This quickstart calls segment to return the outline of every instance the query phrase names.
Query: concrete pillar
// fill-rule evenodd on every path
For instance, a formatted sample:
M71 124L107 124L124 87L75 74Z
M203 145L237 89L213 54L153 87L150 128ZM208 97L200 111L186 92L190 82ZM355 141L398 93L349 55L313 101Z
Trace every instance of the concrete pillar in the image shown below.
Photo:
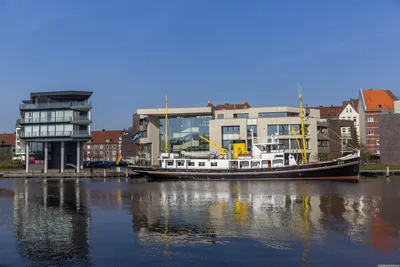
M45 142L44 145L44 173L47 173L48 171L48 142Z
M76 163L77 167L76 165L77 169L76 170L78 174L80 171L80 143L81 142L77 141L77 165Z
M64 165L65 159L64 161L65 153L65 143L63 140L61 143L61 158L60 156L61 160L60 171L62 174L64 171Z
M26 148L25 162L26 160L26 173L30 172L29 171L29 153L30 155L29 150L29 142L27 142L26 145L25 150Z

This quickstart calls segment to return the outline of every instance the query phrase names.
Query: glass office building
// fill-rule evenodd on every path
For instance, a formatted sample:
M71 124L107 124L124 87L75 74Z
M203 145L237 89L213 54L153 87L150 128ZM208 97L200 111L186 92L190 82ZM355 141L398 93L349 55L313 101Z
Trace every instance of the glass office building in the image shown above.
M169 152L175 153L179 153L182 151L209 151L209 143L200 138L200 136L204 136L205 138L209 139L209 121L212 120L212 116L195 116L191 117L176 117L168 118L168 148ZM166 131L165 122L165 118L160 118L159 122L160 132L160 151L161 153L165 152L166 148L165 143L165 135Z

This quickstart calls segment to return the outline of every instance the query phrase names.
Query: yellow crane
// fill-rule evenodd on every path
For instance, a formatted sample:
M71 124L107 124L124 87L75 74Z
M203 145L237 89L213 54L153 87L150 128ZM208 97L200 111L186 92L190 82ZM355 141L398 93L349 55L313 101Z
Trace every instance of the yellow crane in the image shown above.
M225 157L225 154L228 150L222 147L221 147L213 142L209 140L203 136L199 135L199 137L210 144L216 148L221 151L221 156L224 157Z

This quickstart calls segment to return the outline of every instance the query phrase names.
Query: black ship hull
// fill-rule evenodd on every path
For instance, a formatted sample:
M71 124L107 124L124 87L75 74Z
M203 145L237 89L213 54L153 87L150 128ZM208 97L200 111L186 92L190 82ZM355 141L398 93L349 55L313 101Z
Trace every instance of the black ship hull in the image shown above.
M188 169L170 168L148 167L133 167L132 170L137 173L146 176L149 181L161 181L184 180L270 180L332 180L351 181L358 182L359 178L359 157L349 159L313 164L273 168L251 169L217 169L213 170L207 169Z

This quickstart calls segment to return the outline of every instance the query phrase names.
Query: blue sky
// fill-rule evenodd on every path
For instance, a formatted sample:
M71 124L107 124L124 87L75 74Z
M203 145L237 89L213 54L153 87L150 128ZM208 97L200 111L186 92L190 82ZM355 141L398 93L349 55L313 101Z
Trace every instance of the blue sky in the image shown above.
M321 105L339 104L342 100L358 96L358 88L380 88L391 89L396 95L400 95L400 1L373 0L339 0L331 1L309 0L300 1L244 0L195 1L185 0L154 1L56 0L22 0L18 1L0 0L0 132L14 132L15 120L19 117L18 104L33 91L58 90L93 90L93 129L121 129L131 126L131 115L139 108L150 108L164 105L165 93L169 96L170 106L205 106L207 102L218 103L247 101L254 106L284 105L297 106L297 82L302 85L305 102L310 105Z

